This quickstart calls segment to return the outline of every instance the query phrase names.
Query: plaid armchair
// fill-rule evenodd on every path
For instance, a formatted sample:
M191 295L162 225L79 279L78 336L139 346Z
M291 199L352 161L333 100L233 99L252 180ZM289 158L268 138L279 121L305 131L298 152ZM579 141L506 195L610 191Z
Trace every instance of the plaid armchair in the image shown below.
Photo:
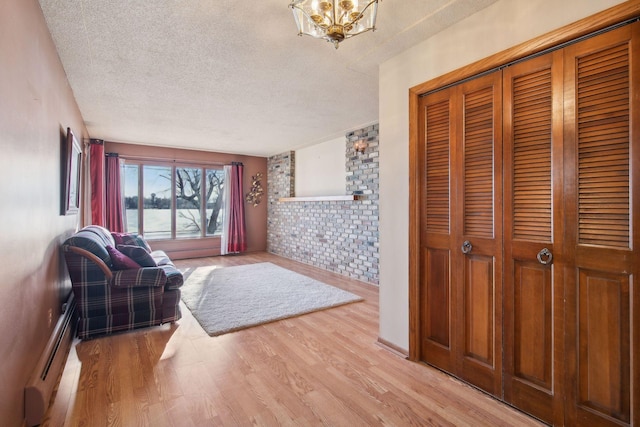
M105 334L177 321L181 316L179 305L183 277L163 251L154 251L149 254L157 266L119 270L115 270L107 246L116 247L116 243L111 233L103 227L92 225L84 228L66 240L63 245L63 250L79 312L78 338L85 339Z

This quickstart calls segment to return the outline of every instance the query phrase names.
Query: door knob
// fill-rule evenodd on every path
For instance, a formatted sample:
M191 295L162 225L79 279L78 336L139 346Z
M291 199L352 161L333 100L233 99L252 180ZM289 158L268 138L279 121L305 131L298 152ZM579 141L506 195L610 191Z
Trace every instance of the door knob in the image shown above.
M550 252L548 248L543 248L537 255L537 259L541 264L546 265L550 264L552 262L553 256L551 252Z
M470 243L471 242L467 240L463 242L461 249L464 254L466 254L470 253L472 249L472 244Z

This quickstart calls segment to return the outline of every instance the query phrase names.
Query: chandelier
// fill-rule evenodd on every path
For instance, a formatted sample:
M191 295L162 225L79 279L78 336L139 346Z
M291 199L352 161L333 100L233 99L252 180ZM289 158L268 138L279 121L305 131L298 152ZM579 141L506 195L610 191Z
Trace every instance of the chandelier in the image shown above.
M292 0L289 6L292 10L300 35L306 34L316 38L324 39L334 44L336 50L341 41L370 30L375 30L378 0Z

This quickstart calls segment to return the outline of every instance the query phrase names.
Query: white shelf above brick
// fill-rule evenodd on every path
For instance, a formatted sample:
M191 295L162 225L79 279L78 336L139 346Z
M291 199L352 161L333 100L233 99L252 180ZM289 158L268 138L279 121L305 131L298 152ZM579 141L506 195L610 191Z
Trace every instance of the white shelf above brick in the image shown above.
M279 202L304 202L327 201L344 201L361 200L363 196L361 195L343 195L339 196L320 196L298 197L287 197L278 199Z

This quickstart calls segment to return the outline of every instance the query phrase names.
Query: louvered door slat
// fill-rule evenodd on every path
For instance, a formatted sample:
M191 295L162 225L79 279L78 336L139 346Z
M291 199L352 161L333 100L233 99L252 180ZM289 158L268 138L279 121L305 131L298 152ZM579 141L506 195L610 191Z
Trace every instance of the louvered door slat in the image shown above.
M610 151L618 149L626 150L626 147L628 139L628 130L626 133L626 138L616 134L611 134L610 138L605 135L601 136L595 135L584 135L584 138L581 138L582 144L583 154L592 151Z
M601 141L605 140L609 142L613 142L617 141L622 142L626 141L628 137L628 132L625 128L621 127L618 129L604 129L600 130L596 129L589 129L589 132L585 134L579 134L580 139L583 143Z
M493 96L491 87L466 94L464 102L464 168L465 172L464 181L464 233L471 236L488 237L493 236Z
M426 106L426 121L425 125L426 143L426 194L424 198L426 204L425 208L426 214L426 232L449 234L450 228L450 217L449 213L450 205L449 180L450 168L450 141L449 106L448 100Z
M538 105L533 105L529 104L531 109L530 111L524 112L515 116L517 123L513 129L517 131L521 129L529 129L537 127L540 128L547 128L549 121L547 117L544 117L544 111L539 111L547 106L550 101L548 99L545 103ZM525 100L519 100L523 102L528 102Z
M578 148L578 233L579 243L606 247L629 248L630 219L629 214L629 166L630 162L629 141L629 67L628 46L624 44L577 60L577 77L578 81L576 97Z
M515 78L513 82L513 211L513 235L515 239L547 242L551 240L551 109L551 76L549 68L520 77Z
M590 54L587 59L580 65L581 71L585 72L584 77L577 82L580 84L591 79L597 78L597 73L604 71L609 72L620 67L620 64L628 63L628 45L624 44L596 53Z

